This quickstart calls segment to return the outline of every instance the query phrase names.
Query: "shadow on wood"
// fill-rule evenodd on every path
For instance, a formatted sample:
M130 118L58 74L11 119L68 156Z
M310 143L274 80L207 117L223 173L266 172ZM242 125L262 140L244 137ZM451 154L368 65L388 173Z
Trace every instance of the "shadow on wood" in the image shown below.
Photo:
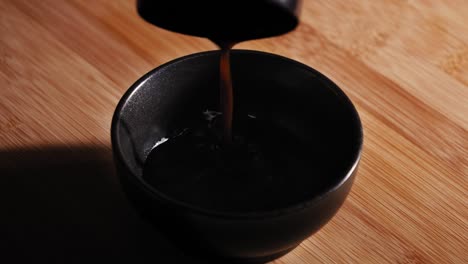
M1 258L9 263L95 263L99 262L108 263L205 263L185 256L174 247L133 211L121 189L113 167L111 151L109 149L94 147L73 147L52 146L38 148L10 150L0 150L0 247L2 254Z

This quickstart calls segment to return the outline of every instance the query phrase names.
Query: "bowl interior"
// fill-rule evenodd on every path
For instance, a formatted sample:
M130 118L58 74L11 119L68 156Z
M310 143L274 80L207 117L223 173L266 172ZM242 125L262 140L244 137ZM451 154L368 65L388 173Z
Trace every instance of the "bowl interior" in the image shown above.
M358 160L362 142L362 128L357 112L350 101L338 87L323 75L307 66L280 56L259 52L234 50L231 56L235 113L254 113L287 127L294 136L301 139L306 147L301 155L305 155L310 162L310 168L306 171L292 171L292 173L304 175L300 179L308 193L295 203L303 202L319 196L337 187L343 180ZM112 133L114 150L134 176L141 181L144 162L155 144L173 129L181 126L193 116L205 110L218 108L219 96L219 53L215 51L190 55L165 64L148 73L135 83L126 93L117 107L113 122Z

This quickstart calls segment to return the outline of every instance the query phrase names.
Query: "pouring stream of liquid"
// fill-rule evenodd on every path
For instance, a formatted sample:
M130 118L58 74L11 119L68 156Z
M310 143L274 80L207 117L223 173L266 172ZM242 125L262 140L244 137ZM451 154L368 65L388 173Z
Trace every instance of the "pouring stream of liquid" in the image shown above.
M230 61L230 54L231 48L237 43L231 42L225 43L217 43L221 50L220 61L220 108L223 114L224 134L223 133L224 140L223 140L226 145L230 145L232 141L232 133L233 111L233 92L231 72Z

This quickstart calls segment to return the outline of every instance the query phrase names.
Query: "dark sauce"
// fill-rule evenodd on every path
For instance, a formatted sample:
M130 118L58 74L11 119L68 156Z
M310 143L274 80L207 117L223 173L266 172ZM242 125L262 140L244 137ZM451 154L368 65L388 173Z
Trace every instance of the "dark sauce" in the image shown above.
M166 139L160 141L150 154L145 165L143 175L144 179L159 191L172 198L202 208L220 211L239 212L263 211L286 207L299 201L306 199L315 188L320 188L320 182L314 182L315 177L311 172L308 145L294 137L288 129L267 120L263 120L252 115L244 115L236 117L231 143L227 146L224 141L222 113L213 111L206 111L190 123L190 127L177 130Z

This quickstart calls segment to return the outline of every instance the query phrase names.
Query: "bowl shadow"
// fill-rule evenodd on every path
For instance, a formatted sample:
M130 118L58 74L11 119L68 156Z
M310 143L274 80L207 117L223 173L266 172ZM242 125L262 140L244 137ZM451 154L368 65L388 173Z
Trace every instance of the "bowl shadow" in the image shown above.
M47 146L42 147L7 150L0 150L0 246L3 259L10 263L94 263L103 261L107 263L178 263L197 264L206 262L189 256L177 249L148 223L141 219L131 206L122 191L115 172L110 149L91 146Z

